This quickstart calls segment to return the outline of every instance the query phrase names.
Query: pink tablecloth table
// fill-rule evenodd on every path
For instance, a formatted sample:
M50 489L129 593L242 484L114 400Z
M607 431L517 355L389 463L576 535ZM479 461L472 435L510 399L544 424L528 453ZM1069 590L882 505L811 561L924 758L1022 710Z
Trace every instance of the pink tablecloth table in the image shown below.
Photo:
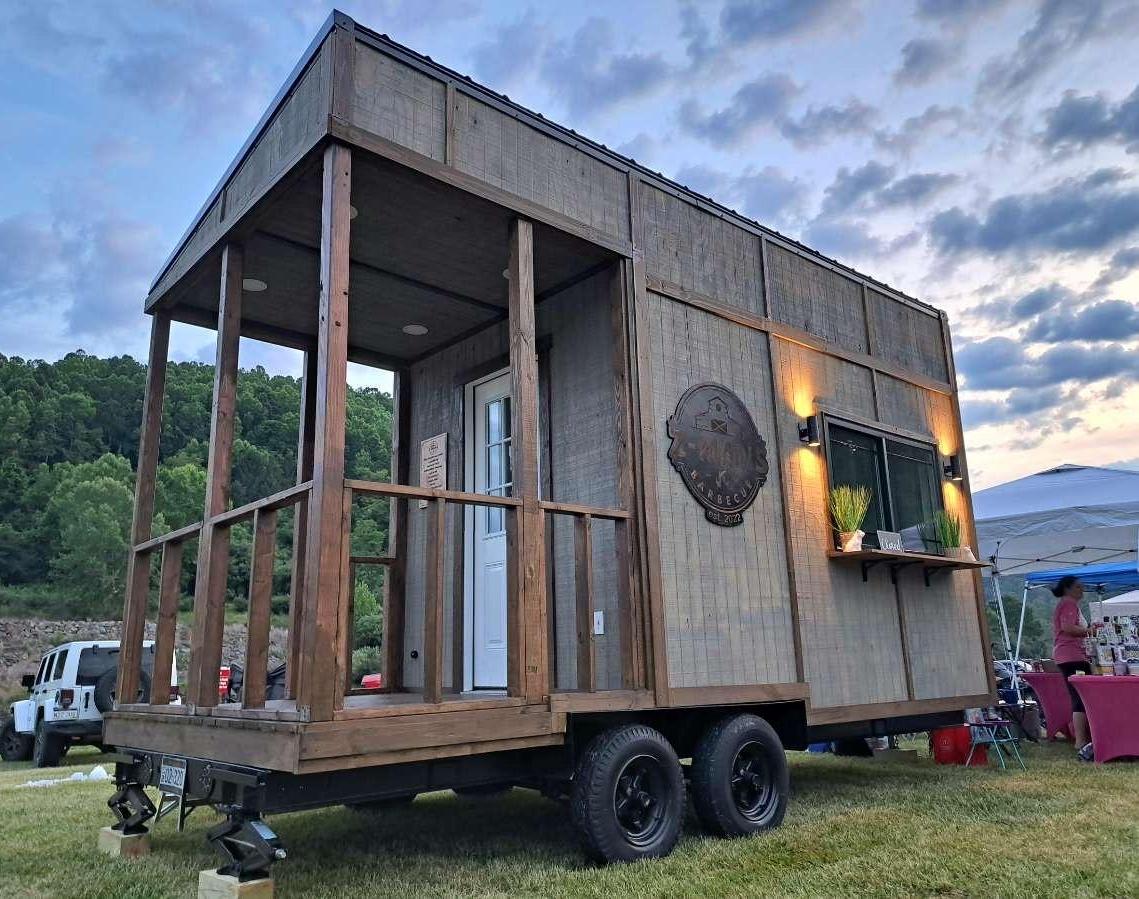
M1085 706L1097 764L1116 758L1131 756L1139 757L1139 676L1114 676L1076 675L1070 679Z
M1048 739L1052 740L1059 731L1068 740L1072 740L1071 721L1073 712L1071 698L1064 675L1058 672L1027 672L1021 676L1031 686L1041 704L1048 731Z

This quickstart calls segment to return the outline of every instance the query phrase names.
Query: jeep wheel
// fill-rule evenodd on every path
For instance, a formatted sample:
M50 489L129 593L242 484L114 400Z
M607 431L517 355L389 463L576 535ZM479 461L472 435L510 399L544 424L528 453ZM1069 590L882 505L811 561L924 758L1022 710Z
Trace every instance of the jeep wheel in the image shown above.
M783 820L788 799L789 779L786 757L780 739L768 722L752 714L740 714L717 721L702 735L693 757L692 774L693 805L701 822L710 833L730 837L743 836L777 827Z
M36 768L57 767L63 752L63 741L61 737L48 731L44 721L40 720L37 724L34 737L32 759Z
M661 733L645 725L626 725L607 730L593 739L579 761L572 784L571 815L587 855L596 861L611 862L663 857L671 852L679 838L685 811L685 791L683 774L676 752Z
M23 734L16 731L13 718L9 716L0 730L0 758L10 762L25 761L31 758L34 738L29 735Z

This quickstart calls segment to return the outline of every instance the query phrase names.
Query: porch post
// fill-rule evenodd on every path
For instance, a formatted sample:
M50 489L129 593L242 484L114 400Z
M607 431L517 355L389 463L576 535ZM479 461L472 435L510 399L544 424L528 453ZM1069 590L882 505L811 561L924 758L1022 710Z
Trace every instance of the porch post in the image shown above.
M292 572L290 596L287 665L286 669L287 695L295 700L303 661L302 638L303 607L305 596L305 556L309 515L308 501L302 501L295 507ZM318 356L313 348L304 353L304 371L301 385L300 418L298 437L296 484L302 484L313 477L313 463L316 375Z
M544 537L544 515L539 505L538 456L538 380L535 336L533 226L529 220L516 219L511 224L509 246L509 354L512 377L512 451L514 496L522 500L522 507L507 516L513 524L508 530L508 567L513 576L508 578L508 692L536 702L548 694L547 618Z
M132 703L138 688L138 675L149 594L150 553L135 553L133 547L151 538L156 474L158 463L163 401L168 352L170 321L168 313L159 310L153 315L137 469L133 516L123 617L123 625L116 695Z
M323 161L323 188L314 433L313 486L309 498L309 512L305 556L305 594L302 633L305 660L297 686L297 710L313 721L330 720L343 691L337 677L338 628L343 588L341 571L344 542L349 536L343 533L344 504L346 387L348 332L350 204L352 158L349 147L333 143L325 149Z
M232 449L234 436L242 298L243 250L239 244L227 244L222 255L214 387L203 524L199 540L188 690L190 702L195 706L212 707L218 703L218 671L221 660L225 594L229 560L230 532L228 527L214 528L209 519L227 510L230 504Z
M407 499L394 498L389 501L389 524L388 553L394 560L385 577L385 603L383 623L384 659L384 689L389 692L400 692L403 687L403 664L406 592L408 507ZM393 376L393 410L390 479L394 484L407 484L409 479L410 445L410 374L406 371L396 371Z

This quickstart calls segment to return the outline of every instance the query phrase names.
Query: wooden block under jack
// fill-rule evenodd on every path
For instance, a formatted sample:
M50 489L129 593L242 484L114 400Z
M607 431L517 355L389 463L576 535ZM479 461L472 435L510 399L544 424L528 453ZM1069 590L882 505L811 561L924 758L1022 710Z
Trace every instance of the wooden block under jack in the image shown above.
M100 829L98 840L98 850L113 857L130 858L136 858L148 855L150 851L150 832L145 832L138 834L125 834L108 826Z
M272 878L262 878L241 882L236 876L219 874L215 869L200 871L198 886L198 899L272 899L274 891Z

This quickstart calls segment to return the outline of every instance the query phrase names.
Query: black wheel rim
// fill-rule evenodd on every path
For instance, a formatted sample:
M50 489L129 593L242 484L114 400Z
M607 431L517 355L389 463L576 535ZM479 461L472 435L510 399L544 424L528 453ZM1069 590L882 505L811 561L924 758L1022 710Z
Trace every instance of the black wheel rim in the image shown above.
M6 753L14 756L18 754L22 748L21 743L21 738L14 729L5 729L3 737L3 746Z
M661 763L654 757L647 755L639 755L627 761L616 778L614 794L614 814L625 838L631 845L640 848L653 844L665 825L668 790L666 773Z
M737 752L731 767L731 793L737 809L744 817L753 822L761 823L769 817L777 802L777 794L773 781L771 767L767 763L763 749L759 743L753 741L744 744Z

